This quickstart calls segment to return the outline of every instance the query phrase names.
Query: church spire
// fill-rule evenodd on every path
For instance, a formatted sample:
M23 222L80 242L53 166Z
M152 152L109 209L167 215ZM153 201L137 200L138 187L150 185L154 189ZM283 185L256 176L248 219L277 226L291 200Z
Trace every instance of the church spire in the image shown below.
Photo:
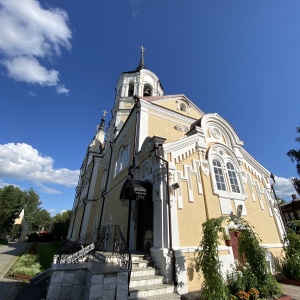
M103 112L103 116L102 116L100 125L97 127L97 131L104 131L105 127L105 117L108 112L105 110Z
M142 69L146 69L145 65L144 64L144 52L146 49L142 46L138 48L142 49L141 50L141 55L139 64L137 68L136 67L136 71L140 71Z
M103 116L102 116L100 125L97 126L97 130L93 140L91 144L89 146L89 150L93 152L100 153L101 153L104 147L105 133L105 117L107 113L107 112L105 109L103 112Z

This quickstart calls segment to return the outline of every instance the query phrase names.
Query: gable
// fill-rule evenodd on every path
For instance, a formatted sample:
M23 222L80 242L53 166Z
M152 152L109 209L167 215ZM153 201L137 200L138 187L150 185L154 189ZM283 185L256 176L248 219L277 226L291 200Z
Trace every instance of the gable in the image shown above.
M192 118L197 119L201 118L204 114L204 112L198 108L195 104L184 95L180 94L181 95L169 95L153 97L141 97L141 99L145 100L152 103L153 104L163 107L167 109L186 116Z

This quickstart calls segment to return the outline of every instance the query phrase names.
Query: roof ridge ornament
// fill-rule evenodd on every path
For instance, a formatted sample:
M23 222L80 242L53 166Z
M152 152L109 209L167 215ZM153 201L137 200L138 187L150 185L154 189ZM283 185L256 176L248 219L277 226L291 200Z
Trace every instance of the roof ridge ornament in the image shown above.
M141 55L139 64L137 68L136 67L136 71L140 71L142 69L146 69L145 65L144 64L144 53L146 50L143 45L138 47L141 49Z

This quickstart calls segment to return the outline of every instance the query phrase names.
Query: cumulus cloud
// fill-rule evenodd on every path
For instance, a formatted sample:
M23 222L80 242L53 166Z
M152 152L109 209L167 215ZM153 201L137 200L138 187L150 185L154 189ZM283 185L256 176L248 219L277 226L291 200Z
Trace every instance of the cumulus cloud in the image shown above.
M57 94L66 94L68 95L70 91L66 88L65 87L64 85L58 85L56 88Z
M71 49L70 41L72 34L68 24L68 16L66 12L57 8L43 9L37 0L24 0L20 1L0 0L0 51L4 56L1 62L7 68L8 76L18 81L37 84L44 86L50 86L57 85L59 80L58 78L59 72L56 70L49 70L43 64L44 60L60 55L61 48Z
M77 185L79 170L71 170L64 168L54 169L54 160L50 157L44 156L31 146L25 143L7 143L9 144L0 145L0 178L12 178L20 180L26 180L31 181L37 184L47 184L45 183L57 184L69 187L73 187ZM45 191L49 193L59 193L58 191L44 187Z
M52 86L57 85L58 81L59 81L58 76L58 71L54 70L48 70L40 64L38 60L31 56L17 56L19 57L14 57L7 60L3 60L2 64L6 66L8 70L8 75L13 78L17 81L21 81L29 83L33 83L41 85Z
M275 182L276 182L274 186L275 191L278 198L284 199L288 201L292 199L291 196L293 194L297 194L292 184L288 178L280 177L275 176Z

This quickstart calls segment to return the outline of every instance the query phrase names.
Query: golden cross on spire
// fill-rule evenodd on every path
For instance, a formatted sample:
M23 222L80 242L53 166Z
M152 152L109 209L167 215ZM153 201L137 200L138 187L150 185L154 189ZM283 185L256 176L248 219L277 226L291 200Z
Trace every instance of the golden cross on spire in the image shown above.
M103 117L105 117L108 112L105 110L101 112L103 112Z

